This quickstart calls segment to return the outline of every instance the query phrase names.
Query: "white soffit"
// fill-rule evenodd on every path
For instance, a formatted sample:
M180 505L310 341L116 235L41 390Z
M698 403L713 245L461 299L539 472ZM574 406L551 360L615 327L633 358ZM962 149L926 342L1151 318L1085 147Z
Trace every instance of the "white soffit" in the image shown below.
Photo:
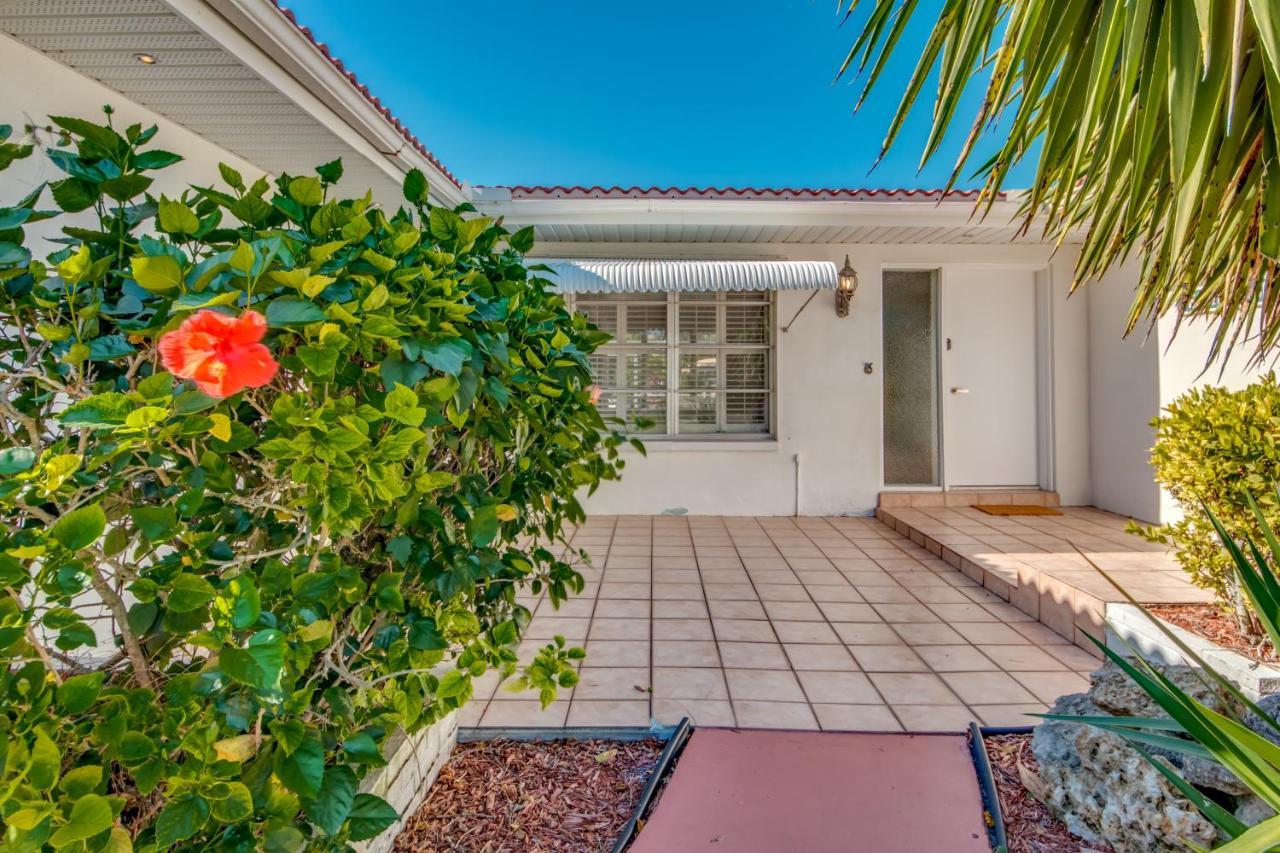
M311 93L308 83L286 73L253 41L262 42L261 33L244 34L202 0L0 0L0 30L46 55L273 174L307 172L313 166L341 157L345 172L341 188L346 193L362 193L369 188L387 204L400 200L399 176L410 167L393 161L397 153L373 145L326 109L325 102ZM134 55L142 53L156 57L155 65L141 64ZM461 201L461 191L450 184L448 203ZM434 189L448 183L426 168ZM266 0L259 0L274 15L280 15Z
M823 261L667 260L663 259L532 259L528 262L546 264L554 274L548 277L561 293L606 293L801 290L835 289L838 277L834 263Z

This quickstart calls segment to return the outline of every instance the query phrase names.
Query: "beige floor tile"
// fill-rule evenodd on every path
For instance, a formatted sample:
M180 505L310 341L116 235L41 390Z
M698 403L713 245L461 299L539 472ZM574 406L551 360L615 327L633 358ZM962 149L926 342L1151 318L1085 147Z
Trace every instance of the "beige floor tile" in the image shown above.
M812 707L822 729L828 731L867 731L878 732L883 731L894 732L903 730L901 725L888 706L881 704L867 704L855 705L818 703L814 702Z
M591 620L586 618L557 617L535 617L530 623L523 637L528 640L549 640L556 636L563 636L571 642L580 642L585 639Z
M749 577L744 569L712 569L710 570L699 570L701 582L705 584L744 584L749 583Z
M935 704L939 705L958 704L958 698L936 674L923 673L883 672L885 673L871 673L869 676L887 703L895 705L900 704L914 705Z
M999 620L982 606L974 603L959 604L945 603L934 603L927 606L945 622L998 622Z
M1028 715L1033 714L1046 713L1047 706L1040 704L1006 704L1002 705L975 705L971 708L978 716L983 725L995 727L1034 726L1042 721L1038 718Z
M648 699L638 700L580 700L576 698L570 705L567 720L567 726L645 726L650 722L649 705Z
M901 639L887 623L836 623L832 626L843 643L853 645L868 644L879 645L901 643Z
M840 642L834 630L826 622L807 622L773 621L773 627L779 640L785 643L830 643L835 644Z
M645 619L596 618L592 622L588 638L592 640L629 640L641 641L649 639L650 621Z
M648 600L651 595L651 587L650 583L618 582L611 582L606 580L600 584L599 598L604 599L633 599Z
M635 699L645 697L650 686L649 668L645 667L610 667L584 666L580 672L580 679L574 690L574 699Z
M720 659L715 642L692 640L654 640L653 645L653 667L720 667Z
M708 602L711 615L716 619L733 619L766 620L767 616L761 603L757 601L723 601L713 600Z
M883 585L871 586L857 586L856 588L859 593L867 602L875 604L880 603L916 603L917 599L913 595L911 591L896 585L890 586Z
M795 675L788 670L746 669L724 669L725 675L731 697L735 700L752 700L786 702L805 702L806 698Z
M726 668L765 669L788 670L790 665L781 645L761 642L732 642L720 641L719 646L722 664Z
M1002 704L1027 703L1035 701L1035 697L1008 674L1003 672L951 672L940 675L965 703L984 704Z
M1074 671L1088 673L1095 671L1103 665L1103 660L1076 646L1058 645L1044 646L1045 650Z
M652 596L654 600L702 601L704 597L704 591L701 583L667 583L659 584L655 583L652 590Z
M657 619L708 619L707 604L701 600L691 601L660 600L652 602L652 618Z
M1009 625L1015 630L1030 641L1042 646L1071 646L1074 641L1063 636L1047 626L1039 622L1029 622L1027 623L1016 623ZM1101 665L1101 661L1098 657L1094 659Z
M596 608L596 600L587 598L573 598L560 602L559 607L555 606L550 598L543 598L538 606L537 613L538 617L555 617L590 618Z
M966 639L976 645L1026 645L1030 642L1011 626L1005 624L992 622L957 622L950 625Z
M489 704L481 720L481 727L501 726L506 727L564 727L570 702L562 700L553 701L546 709L542 709L540 703L537 699L528 700L494 699Z
M1012 676L1035 695L1036 699L1046 703L1053 703L1060 697L1066 695L1087 692L1091 684L1088 678L1078 673L1070 671L1056 671L1054 672L1011 672Z
M918 654L935 672L962 671L987 671L999 669L996 665L973 646L966 644L956 645L922 645L914 648ZM1018 648L1016 647L998 647L1002 648Z
M606 667L649 666L650 646L648 642L638 641L596 640L587 643L584 665L589 665Z
M777 642L776 637L769 622L765 621L726 619L713 619L713 625L716 638L721 641L762 642Z
M811 596L820 606L824 603L864 603L864 598L857 590L842 580L840 585L818 585L806 584L806 588Z
M1066 670L1067 666L1046 651L1033 645L984 645L978 647L985 655L1005 670L1011 672L1036 672Z
M864 603L846 602L823 602L818 605L825 617L831 622L848 623L859 623L880 622L881 618L872 605Z
M764 601L764 607L770 619L776 621L798 621L821 622L826 621L822 613L815 604L809 601L782 602L774 601Z
M856 704L879 704L883 701L865 674L857 672L828 672L802 671L797 674L808 700L813 703Z
M929 668L925 663L908 645L852 645L848 647L861 669L870 672L927 672Z
M606 583L635 583L648 584L652 579L651 571L647 568L638 569L634 568L622 569L608 566L602 580Z
M849 651L843 645L784 643L783 647L793 670L798 672L807 670L820 671L856 671L858 667Z
M734 700L733 704L738 726L744 728L768 728L817 730L818 723L809 705L804 702L789 702L746 700Z
M888 603L872 605L885 621L893 623L924 623L939 622L939 617L923 604L899 604Z
M913 596L920 601L929 605L947 603L967 604L971 601L962 593L953 587L928 587L917 590Z
M962 704L940 704L930 705L908 704L894 704L890 707L907 732L964 732L975 718L973 713Z
M798 583L792 584L757 583L755 588L761 600L765 602L810 602L810 596L803 585Z
M644 619L650 618L651 603L647 600L635 599L606 599L595 601L594 617L599 618L621 618Z
M729 699L724 674L720 669L706 668L683 668L659 667L654 669L653 680L653 696L655 700L662 699L724 700Z
M679 723L681 719L688 717L694 726L715 727L733 727L735 723L731 702L724 700L661 699L654 698L652 705L653 718L663 725L674 725Z
M704 583L706 600L710 601L725 600L737 600L754 601L758 600L754 587L749 583Z

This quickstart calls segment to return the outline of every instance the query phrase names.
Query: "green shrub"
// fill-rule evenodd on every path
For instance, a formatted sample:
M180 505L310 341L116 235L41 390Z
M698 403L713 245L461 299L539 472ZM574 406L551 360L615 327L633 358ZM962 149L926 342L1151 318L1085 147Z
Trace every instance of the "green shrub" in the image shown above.
M1215 387L1197 388L1176 399L1154 423L1156 439L1151 458L1157 481L1171 493L1185 514L1180 521L1146 531L1151 538L1172 544L1178 559L1196 584L1213 592L1220 602L1232 610L1248 633L1256 634L1256 624L1240 594L1234 565L1203 508L1207 507L1234 539L1260 541L1262 535L1249 504L1249 493L1255 494L1265 517L1273 524L1280 523L1280 503L1271 485L1280 481L1280 391L1273 373L1237 392Z
M150 196L151 173L180 159L148 145L156 128L117 130L76 119L54 118L72 144L47 153L67 176L0 213L0 731L0 818L11 849L336 849L383 832L397 816L386 802L356 790L395 728L419 729L465 704L477 675L517 670L515 647L530 616L516 592L547 590L555 602L583 587L564 546L564 527L584 517L574 493L618 476L620 435L607 427L590 400L587 357L605 338L521 263L533 232L512 232L469 209L431 208L421 173L405 178L408 210L384 211L369 198L331 198L342 164L326 163L313 174L250 182L221 166L223 189L196 186L176 198ZM165 354L168 364L228 397L211 396L160 366L156 342L202 310L265 323L265 349L245 391L220 385L203 355ZM516 677L546 702L576 679L571 660L582 655L557 639ZM41 262L23 243L26 224L82 210L98 223L63 227L65 247ZM0 166L32 153L0 128Z

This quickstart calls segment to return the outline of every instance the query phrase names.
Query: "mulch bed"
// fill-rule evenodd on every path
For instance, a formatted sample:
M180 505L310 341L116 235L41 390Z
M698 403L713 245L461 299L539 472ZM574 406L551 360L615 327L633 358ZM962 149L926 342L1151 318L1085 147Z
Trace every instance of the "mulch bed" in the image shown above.
M1064 824L1055 817L1044 804L1032 796L1023 781L1024 772L1034 779L1038 776L1039 768L1031 746L1032 734L987 735L984 739L1004 817L1009 852L1015 853L1111 853L1110 846L1089 844L1070 833Z
M1226 615L1213 604L1187 604L1183 605L1154 605L1146 607L1150 613L1192 633L1258 662L1280 663L1280 657L1268 639L1253 641L1241 635L1234 619Z
M471 853L610 850L633 811L665 744L658 739L638 741L578 740L536 741L493 740L459 745L441 771L420 811L407 821L395 842L394 851L465 851Z

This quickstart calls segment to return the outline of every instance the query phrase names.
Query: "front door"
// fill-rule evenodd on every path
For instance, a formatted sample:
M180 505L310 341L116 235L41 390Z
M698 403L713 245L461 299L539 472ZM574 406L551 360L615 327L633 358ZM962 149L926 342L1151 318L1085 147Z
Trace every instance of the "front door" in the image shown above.
M970 487L1036 487L1038 479L1036 296L1034 271L968 267L944 269L939 289L941 297L941 388L945 484L951 489Z

